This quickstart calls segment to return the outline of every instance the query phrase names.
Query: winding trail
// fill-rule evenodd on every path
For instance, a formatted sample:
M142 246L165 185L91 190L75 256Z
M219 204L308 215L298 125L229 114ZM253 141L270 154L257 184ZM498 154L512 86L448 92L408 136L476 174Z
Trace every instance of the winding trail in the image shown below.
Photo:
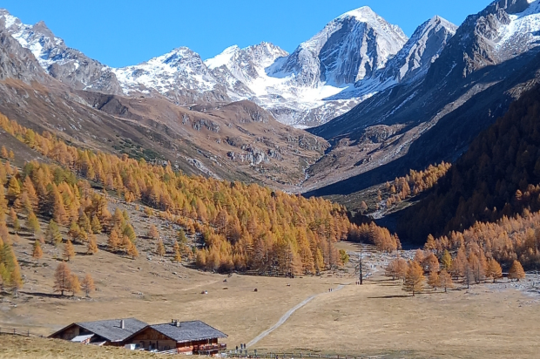
M329 293L325 292L323 293L316 294L307 298L303 301L292 308L288 311L280 318L278 322L268 329L259 334L259 335L249 342L247 343L246 347L248 348L254 345L261 340L277 329L287 321L294 312L303 307L318 296ZM345 285L340 285L330 293L336 291L341 290Z

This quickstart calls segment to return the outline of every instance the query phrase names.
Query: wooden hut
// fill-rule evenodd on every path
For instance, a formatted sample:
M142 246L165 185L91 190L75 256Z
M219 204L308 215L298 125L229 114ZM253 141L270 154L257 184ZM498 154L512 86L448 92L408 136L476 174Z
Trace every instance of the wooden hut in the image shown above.
M208 355L212 355L217 354L221 351L226 349L226 344L219 343L219 339L226 338L227 335L205 323L200 321L190 321L182 322L174 320L169 323L152 325L147 326L131 336L125 342L134 344L139 348L151 351L191 354Z
M147 326L147 324L134 318L128 318L126 319L121 319L73 323L69 325L49 336L51 338L60 339L87 344L101 345L122 346L126 345L126 339Z

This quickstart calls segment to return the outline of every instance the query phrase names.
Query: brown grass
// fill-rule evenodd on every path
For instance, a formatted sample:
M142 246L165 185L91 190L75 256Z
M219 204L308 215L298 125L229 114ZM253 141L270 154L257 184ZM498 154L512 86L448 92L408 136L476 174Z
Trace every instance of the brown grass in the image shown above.
M276 322L288 310L311 295L323 293L291 316L287 322L257 344L254 348L281 351L307 351L359 355L392 354L396 357L499 358L535 358L540 347L538 341L540 314L538 299L510 289L504 289L505 283L491 289L487 285L475 286L471 291L460 290L449 293L422 294L413 298L402 292L399 284L376 276L364 286L347 285L343 290L328 293L328 288L355 281L350 267L349 274L339 273L329 276L288 279L204 273L173 264L169 258L146 260L146 253L134 261L101 251L94 257L78 256L69 264L76 274L92 273L99 289L90 299L52 297L52 273L58 261L54 260L52 247L45 245L45 259L36 267L30 259L31 241L22 238L17 248L25 277L25 286L19 298L6 297L0 300L0 328L16 328L45 336L72 322L135 316L150 323L169 322L173 317L183 320L200 319L229 334L227 341L230 348L249 341ZM6 341L2 336L0 358L34 356L36 348L26 339L15 338ZM35 345L43 349L43 358L69 357L70 344L47 341ZM109 357L96 349L90 349L84 358ZM340 248L353 249L353 245L341 244ZM23 346L17 340L25 340ZM207 289L208 295L200 294Z
M31 338L9 335L0 335L0 359L14 358L27 359L66 359L70 358L91 359L102 359L117 358L121 359L128 358L163 358L162 355L138 351L129 351L122 348L90 346L72 343L60 340L45 339L39 338Z

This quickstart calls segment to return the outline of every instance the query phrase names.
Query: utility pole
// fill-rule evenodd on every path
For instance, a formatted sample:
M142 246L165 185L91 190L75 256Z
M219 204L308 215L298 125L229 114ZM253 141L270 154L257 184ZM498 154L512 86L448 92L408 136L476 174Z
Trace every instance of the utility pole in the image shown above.
M361 286L363 283L363 268L362 257L362 253L359 253L359 282Z

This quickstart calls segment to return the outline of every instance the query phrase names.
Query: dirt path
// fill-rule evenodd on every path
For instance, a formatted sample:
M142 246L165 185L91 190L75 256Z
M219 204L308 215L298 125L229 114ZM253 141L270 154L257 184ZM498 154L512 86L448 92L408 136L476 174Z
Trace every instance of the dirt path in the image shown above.
M318 296L325 294L329 294L326 291L325 293L321 293L313 295L307 298L303 301L292 308L288 311L280 318L278 322L268 329L259 334L259 335L249 342L247 343L246 347L251 347L277 329L287 321L294 312L303 307ZM345 285L340 285L330 293L341 290Z

